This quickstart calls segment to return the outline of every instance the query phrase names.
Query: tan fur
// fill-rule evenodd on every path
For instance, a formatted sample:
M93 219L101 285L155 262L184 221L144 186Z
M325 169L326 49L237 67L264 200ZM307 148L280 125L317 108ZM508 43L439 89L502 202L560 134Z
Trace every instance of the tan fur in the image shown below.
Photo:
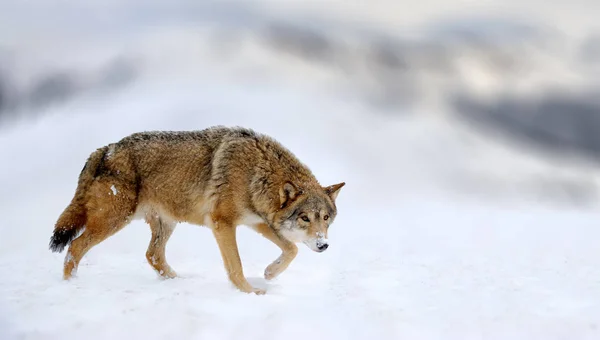
M64 278L69 279L76 271L81 258L93 247L126 226L133 219L142 218L151 226L152 236L146 255L148 262L161 277L172 278L177 275L166 261L165 251L167 242L178 222L186 222L210 227L219 247L229 280L241 291L263 294L264 290L254 288L247 281L244 275L236 240L236 226L248 225L280 248L282 255L265 269L265 278L273 279L286 269L296 256L298 249L295 242L303 242L313 250L321 252L327 248L327 230L337 214L335 199L344 183L322 188L308 168L289 151L273 139L245 128L214 127L203 131L179 132L153 132L137 133L93 152L80 175L77 189L73 199L57 221L50 246L53 251L60 251L70 242L64 265Z

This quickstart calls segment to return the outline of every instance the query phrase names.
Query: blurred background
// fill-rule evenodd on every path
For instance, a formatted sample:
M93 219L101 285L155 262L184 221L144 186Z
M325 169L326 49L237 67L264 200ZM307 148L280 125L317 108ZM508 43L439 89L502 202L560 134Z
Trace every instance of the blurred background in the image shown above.
M377 0L171 0L0 0L0 271L7 274L0 281L0 338L39 339L123 338L166 339L174 337L306 339L317 334L323 338L442 338L516 338L598 338L600 321L597 207L600 201L600 0L431 0L409 1ZM276 138L308 165L323 185L346 181L338 200L339 215L330 233L330 249L320 257L303 248L292 266L262 299L238 295L228 286L215 242L205 228L177 228L167 250L170 261L183 280L158 281L143 257L150 234L141 220L98 246L85 257L80 278L70 283L60 281L63 254L51 254L46 246L56 219L72 197L82 165L93 150L135 132L147 130L199 130L213 125L246 126ZM264 286L262 271L280 252L251 231L240 231L240 247L248 275Z
M335 156L342 175L354 176L389 192L405 191L407 185L494 200L513 199L582 206L597 204L597 162L600 149L600 102L598 98L600 66L600 29L596 19L600 6L596 0L552 1L455 1L427 0L411 3L384 0L364 1L185 1L2 1L0 12L0 125L1 155L14 161L41 157L48 175L72 177L92 149L137 130L200 129L216 124L249 126L283 140L291 149L319 161ZM16 166L4 176L26 170ZM306 148L305 140L313 140L313 149ZM15 182L4 184L14 191Z

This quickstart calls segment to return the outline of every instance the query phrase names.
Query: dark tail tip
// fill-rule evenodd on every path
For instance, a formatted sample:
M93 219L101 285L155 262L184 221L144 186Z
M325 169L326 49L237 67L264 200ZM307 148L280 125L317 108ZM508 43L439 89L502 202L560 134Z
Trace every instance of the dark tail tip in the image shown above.
M52 252L57 252L59 253L63 251L65 247L73 241L77 235L77 228L70 228L68 229L59 229L55 230L50 240L49 247Z

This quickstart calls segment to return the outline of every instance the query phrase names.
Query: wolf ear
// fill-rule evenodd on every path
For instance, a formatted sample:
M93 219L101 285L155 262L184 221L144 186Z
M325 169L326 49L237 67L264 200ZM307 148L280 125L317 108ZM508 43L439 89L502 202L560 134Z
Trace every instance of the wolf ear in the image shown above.
M324 188L325 193L330 197L332 201L335 201L339 193L339 191L345 184L345 182L342 182L337 184L329 186Z
M300 195L302 194L302 191L297 188L294 184L290 182L286 182L280 189L280 208L282 209L289 205L292 202Z

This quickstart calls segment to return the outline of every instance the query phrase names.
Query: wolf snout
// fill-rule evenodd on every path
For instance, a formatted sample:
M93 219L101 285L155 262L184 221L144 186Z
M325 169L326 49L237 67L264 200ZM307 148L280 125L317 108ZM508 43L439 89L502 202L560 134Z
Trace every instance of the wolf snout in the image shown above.
M322 238L323 239L312 239L304 241L303 243L313 251L316 252L321 253L325 251L329 247L328 243L326 239Z
M318 245L317 243L317 248L319 252L321 252L325 251L328 247L328 243L319 243Z

